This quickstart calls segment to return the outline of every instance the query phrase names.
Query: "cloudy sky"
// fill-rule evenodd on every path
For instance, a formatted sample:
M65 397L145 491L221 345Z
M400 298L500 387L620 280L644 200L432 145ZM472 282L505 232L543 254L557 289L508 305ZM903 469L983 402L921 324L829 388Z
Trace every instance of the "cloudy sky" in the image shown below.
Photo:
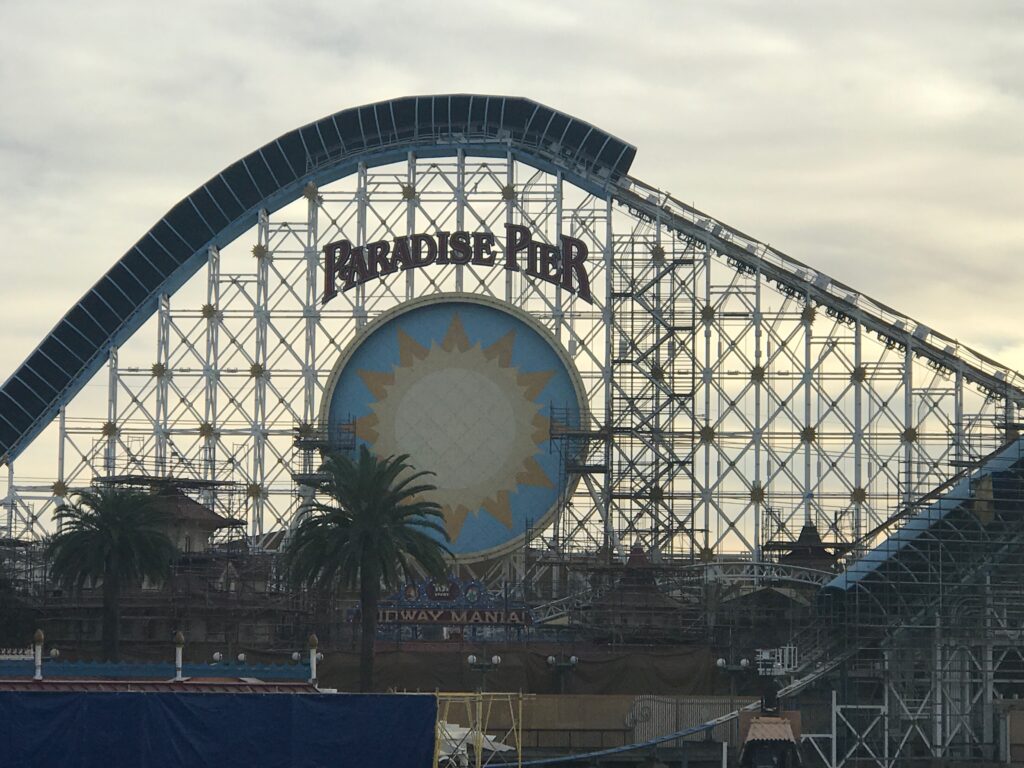
M5 379L74 301L172 204L230 162L285 131L342 108L413 93L476 92L527 96L585 119L639 146L633 174L1015 368L1024 368L1024 2L1016 1L803 2L548 2L541 0L506 2L218 2L181 0L171 3L0 0L0 257L0 379Z

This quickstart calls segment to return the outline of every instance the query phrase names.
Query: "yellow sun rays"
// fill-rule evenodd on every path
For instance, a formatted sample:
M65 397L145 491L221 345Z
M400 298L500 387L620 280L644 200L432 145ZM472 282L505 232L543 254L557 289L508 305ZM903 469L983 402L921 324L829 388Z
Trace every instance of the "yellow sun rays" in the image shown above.
M459 314L454 313L441 343L426 348L400 329L397 333L399 366L388 372L361 369L356 372L374 398L372 413L356 420L356 436L372 445L378 453L414 453L396 434L408 418L399 413L407 395L418 408L424 396L416 387L432 376L438 382L455 369L487 383L478 389L501 394L498 401L479 400L451 406L450 411L437 414L440 420L457 420L467 409L471 414L475 405L485 418L488 411L506 409L509 420L503 434L486 434L488 443L502 440L499 453L504 457L503 466L487 466L478 478L460 480L461 487L440 487L430 495L441 505L450 537L456 541L470 513L481 509L510 530L513 524L510 496L521 485L553 489L553 483L536 459L537 447L549 438L549 419L541 414L536 399L554 375L554 370L522 373L511 365L516 333L513 329L489 346L471 343ZM423 455L410 457L415 468L431 470L444 466L449 454L458 455L454 443L461 435L445 435L443 426L436 435L422 432L414 445ZM468 461L485 461L471 454ZM445 452L445 439L454 444ZM423 448L427 439L433 452ZM485 429L469 424L465 429Z

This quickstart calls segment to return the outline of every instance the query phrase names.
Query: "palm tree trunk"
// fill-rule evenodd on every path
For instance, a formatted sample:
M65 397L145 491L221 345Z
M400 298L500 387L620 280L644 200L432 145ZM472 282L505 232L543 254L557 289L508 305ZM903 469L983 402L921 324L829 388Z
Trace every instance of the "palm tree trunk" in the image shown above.
M366 692L373 691L374 665L374 649L376 632L380 585L375 569L366 567L365 560L360 575L361 617L360 683L360 691Z
M119 648L120 644L120 614L119 609L120 587L119 579L111 573L106 573L103 578L102 593L103 604L102 609L102 653L104 660L115 662L120 660Z

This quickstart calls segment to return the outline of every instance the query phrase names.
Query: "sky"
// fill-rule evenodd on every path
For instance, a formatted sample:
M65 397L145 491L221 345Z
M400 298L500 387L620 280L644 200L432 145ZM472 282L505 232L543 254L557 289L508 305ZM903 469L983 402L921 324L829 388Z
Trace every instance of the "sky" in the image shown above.
M536 1L324 2L84 2L0 0L0 381L6 378L90 285L173 204L229 163L294 127L347 107L404 95L463 92L526 96L591 122L639 147L631 174L1015 369L1024 369L1024 325L1021 321L1024 270L1024 3L1019 0L807 2Z

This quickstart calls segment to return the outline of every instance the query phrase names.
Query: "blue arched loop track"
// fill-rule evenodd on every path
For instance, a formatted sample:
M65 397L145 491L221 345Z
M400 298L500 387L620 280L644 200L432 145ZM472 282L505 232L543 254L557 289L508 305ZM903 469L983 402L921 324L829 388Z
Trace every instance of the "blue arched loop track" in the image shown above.
M410 151L421 157L454 156L460 150L474 156L512 156L542 170L560 171L566 179L601 196L630 169L636 148L583 121L524 98L476 95L444 95L396 99L344 110L285 134L224 169L173 207L75 304L0 389L0 464L12 461L102 365L111 347L123 343L154 313L160 294L172 294L203 266L209 247L223 247L255 225L259 210L274 211L298 198L306 184L322 185L353 173L361 162L370 168L404 159Z

